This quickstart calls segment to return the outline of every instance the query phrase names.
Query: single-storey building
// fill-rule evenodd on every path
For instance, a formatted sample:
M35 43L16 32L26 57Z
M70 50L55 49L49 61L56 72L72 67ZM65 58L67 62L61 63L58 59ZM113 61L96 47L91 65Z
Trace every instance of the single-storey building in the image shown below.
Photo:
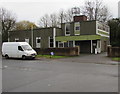
M30 30L26 30L12 31L9 32L9 40L10 42L17 41L25 41L29 43L33 48L50 48L71 47L79 46L80 48L80 52L83 53L95 53L95 48L97 52L100 53L104 51L106 51L107 46L109 43L109 26L100 22L94 20L92 21L88 21L86 16L82 15L80 16L75 16L74 15L73 22L66 23L62 23L61 26L62 27L54 27L42 28Z

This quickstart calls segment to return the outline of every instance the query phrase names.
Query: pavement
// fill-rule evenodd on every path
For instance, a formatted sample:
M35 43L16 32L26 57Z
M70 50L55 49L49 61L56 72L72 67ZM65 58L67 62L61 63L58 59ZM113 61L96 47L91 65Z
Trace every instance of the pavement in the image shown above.
M103 56L105 56L105 52L104 54L94 55L82 55L78 57L71 58L57 59L47 59L43 58L35 60L31 60L11 59L3 59L2 62L3 63L2 74L3 83L2 87L3 92L117 92L118 90L118 65L106 64L105 64L94 63L96 62L100 62L99 59L103 63L104 60L105 62L106 63L110 63L106 61L110 59L107 58Z

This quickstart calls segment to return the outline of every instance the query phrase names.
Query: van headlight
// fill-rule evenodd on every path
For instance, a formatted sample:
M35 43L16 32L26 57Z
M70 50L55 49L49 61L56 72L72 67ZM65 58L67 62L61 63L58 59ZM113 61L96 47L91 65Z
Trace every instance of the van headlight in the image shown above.
M35 53L33 54L31 54L31 56L35 56L37 54Z

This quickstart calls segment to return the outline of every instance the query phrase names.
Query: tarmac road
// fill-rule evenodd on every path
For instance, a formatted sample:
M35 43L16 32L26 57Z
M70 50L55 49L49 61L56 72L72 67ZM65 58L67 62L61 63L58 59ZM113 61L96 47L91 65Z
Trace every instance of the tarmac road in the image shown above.
M3 84L3 92L118 92L118 65L108 65L104 64L86 63L82 63L82 61L78 63L77 62L73 62L72 63L71 58L69 62L67 61L63 61L60 59L55 60L51 59L30 60L26 60L8 59L3 59L3 67L2 71L3 75L2 74Z

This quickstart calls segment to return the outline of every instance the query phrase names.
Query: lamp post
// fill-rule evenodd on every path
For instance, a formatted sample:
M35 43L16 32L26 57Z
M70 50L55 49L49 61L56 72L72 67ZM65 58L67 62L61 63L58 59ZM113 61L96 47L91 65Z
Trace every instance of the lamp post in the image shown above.
M33 25L31 25L31 45L33 48Z

